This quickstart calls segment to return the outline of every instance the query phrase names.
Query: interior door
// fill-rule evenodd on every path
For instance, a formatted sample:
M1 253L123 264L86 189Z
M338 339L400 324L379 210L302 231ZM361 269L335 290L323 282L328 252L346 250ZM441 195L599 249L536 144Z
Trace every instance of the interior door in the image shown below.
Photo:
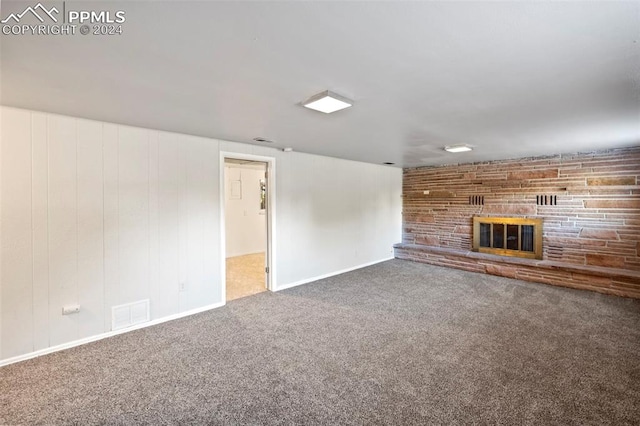
M269 284L270 272L269 268L270 262L270 229L269 222L270 224L269 209L269 166L267 162L265 165L264 183L261 188L262 192L262 201L265 213L266 229L266 237L265 260L265 287L269 290Z

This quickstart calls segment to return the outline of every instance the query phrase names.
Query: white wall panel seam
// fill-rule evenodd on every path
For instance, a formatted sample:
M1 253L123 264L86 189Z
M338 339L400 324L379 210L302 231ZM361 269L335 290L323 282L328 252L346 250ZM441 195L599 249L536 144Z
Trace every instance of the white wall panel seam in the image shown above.
M80 221L79 217L80 213L79 198L79 172L78 149L79 140L78 135L78 119L74 120L75 130L75 179L76 183L75 187L76 219L76 254L75 258L76 264L76 271L75 278L76 276L75 295L75 303L79 305L80 299L79 284L80 270L79 266L80 232ZM76 322L75 338L78 339L80 334L79 324Z
M106 240L106 225L105 221L106 211L106 188L105 165L105 132L104 123L100 123L101 152L102 174L102 236L103 258L103 268L102 303L103 307L102 320L102 326L103 332L109 331L105 326L104 318L105 316L105 312L108 312L106 288L107 288L107 265L105 261L107 253Z
M36 306L35 305L36 290L35 287L35 264L34 260L35 254L35 246L34 217L33 210L34 206L33 202L34 198L33 196L34 186L34 169L33 164L34 158L33 129L34 124L33 121L33 113L29 111L30 131L31 157L30 165L31 163L31 189L30 194L31 202L30 200L31 210L31 251L32 255L31 264L31 285L32 289L31 294L31 302L32 318L33 318ZM32 337L31 341L32 351L35 351L35 339L36 335L35 328L35 321L32 320L32 331L31 329Z
M50 258L51 251L50 238L50 232L49 232L51 224L50 209L50 202L49 198L50 194L50 181L51 183L50 174L50 143L49 139L50 131L50 122L49 115L46 115L46 135L45 133L47 152L46 151L47 163L47 229L46 233L47 237L47 263L48 267L47 272L47 281L48 291L47 298L48 302L47 311L48 311L47 318L49 318L49 308L51 305L51 271L49 267L51 263ZM50 322L49 320L48 341L48 345L51 346L51 331Z

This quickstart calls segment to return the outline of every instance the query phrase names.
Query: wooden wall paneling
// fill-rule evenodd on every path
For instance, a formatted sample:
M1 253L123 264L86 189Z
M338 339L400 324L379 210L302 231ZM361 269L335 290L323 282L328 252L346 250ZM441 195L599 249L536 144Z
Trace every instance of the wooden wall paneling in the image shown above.
M204 303L209 304L222 302L222 286L226 284L220 281L220 260L221 256L220 247L220 232L219 179L219 141L206 139L203 143L202 154L204 160L202 178L204 195L202 199L202 207L204 216L202 233L203 239L203 271L204 289L203 299Z
M204 208L206 199L209 195L208 186L206 180L206 174L207 160L205 147L206 141L196 137L189 137L188 143L191 149L185 153L186 176L185 191L186 258L185 267L187 288L184 293L185 299L185 305L183 309L192 309L198 306L206 295L204 276L204 261L205 257L203 236L204 222L209 218Z
M32 113L32 216L33 272L33 322L34 350L39 350L49 347L49 263L48 182L49 169L48 164L48 118L46 114L38 113Z
M49 307L50 335L50 345L56 345L77 339L78 335L80 319L79 315L62 315L62 307L79 303L78 290L78 219L77 130L76 120L66 117L50 115L48 129L49 151L49 262L50 303Z
M112 307L120 303L120 276L119 223L119 199L118 190L119 149L118 136L119 130L118 126L104 123L103 128L103 188L104 209L103 216L104 248L104 330L111 330L112 320Z
M78 301L81 307L79 318L79 338L92 336L106 331L104 323L105 310L104 299L104 223L103 219L104 209L103 144L103 125L97 122L84 120L77 120L77 139L77 195L78 211L77 215L78 231Z
M1 315L2 359L32 351L34 347L33 334L33 289L32 213L31 197L32 181L31 112L6 109L2 112L1 147L2 154L0 167L2 191L0 255L2 266L0 278L2 285L0 289L2 293L0 311Z
M179 196L179 142L176 134L161 132L158 135L158 251L159 267L158 284L159 294L156 302L158 315L165 316L179 312L179 294L178 290L179 272L178 256L179 238L178 216Z
M119 254L119 269L120 273L119 286L120 299L118 304L140 301L149 297L149 141L148 130L119 125L118 156Z
M370 181L378 188L382 174L391 169L298 153L284 153L268 148L136 128L5 107L1 107L0 174L0 358L5 359L111 331L111 307L150 297L154 320L222 301L219 192L219 150L277 157L277 199L276 237L277 285L298 284L309 279L376 260L379 248L392 242L379 238L398 226L375 217L375 201L367 208ZM80 314L62 315L63 306L80 304ZM364 232L360 217L365 223L386 228L381 232ZM186 291L179 292L179 282L186 282ZM399 211L398 201L391 208Z
M160 297L159 276L159 205L159 135L158 131L149 131L149 138L149 197L149 293L151 301L151 318L155 319L160 317L159 302Z
M179 142L177 170L178 196L178 285L184 284L189 287L188 278L188 182L187 156L188 152L186 140L190 137L183 135L178 137ZM180 291L178 295L179 305L179 311L182 312L188 309L189 304L187 291Z

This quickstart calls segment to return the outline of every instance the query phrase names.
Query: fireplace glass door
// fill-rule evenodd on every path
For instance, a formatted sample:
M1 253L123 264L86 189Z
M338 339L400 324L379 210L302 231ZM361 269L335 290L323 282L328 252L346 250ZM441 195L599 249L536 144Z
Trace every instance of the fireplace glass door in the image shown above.
M542 221L538 219L514 218L488 218L476 217L474 220L474 236L473 247L474 251L498 254L502 255L535 258L542 259Z

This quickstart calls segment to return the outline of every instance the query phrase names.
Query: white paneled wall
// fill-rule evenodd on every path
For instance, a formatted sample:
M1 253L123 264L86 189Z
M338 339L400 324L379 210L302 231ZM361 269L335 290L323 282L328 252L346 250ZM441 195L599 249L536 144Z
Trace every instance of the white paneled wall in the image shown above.
M34 295L34 274L32 220L32 174L31 115L18 111L9 110L3 112L1 129L2 139L0 173L1 192L0 231L1 282L2 290L1 322L2 358L29 352L34 350L34 327L47 326L46 337L48 341L48 320L43 324L34 322L34 310L38 310L38 318L45 314L48 318L48 304L40 305L47 300ZM12 144L4 143L8 136L12 137Z
M278 289L392 257L392 244L400 241L401 221L401 169L297 153L285 153L269 148L86 120L5 107L0 108L0 361L108 332L111 327L111 306L150 298L152 321L222 302L219 185L220 151L276 157L276 231L274 239L277 279L273 286ZM63 305L80 304L80 313L62 316ZM186 291L179 291L179 283L186 283Z

